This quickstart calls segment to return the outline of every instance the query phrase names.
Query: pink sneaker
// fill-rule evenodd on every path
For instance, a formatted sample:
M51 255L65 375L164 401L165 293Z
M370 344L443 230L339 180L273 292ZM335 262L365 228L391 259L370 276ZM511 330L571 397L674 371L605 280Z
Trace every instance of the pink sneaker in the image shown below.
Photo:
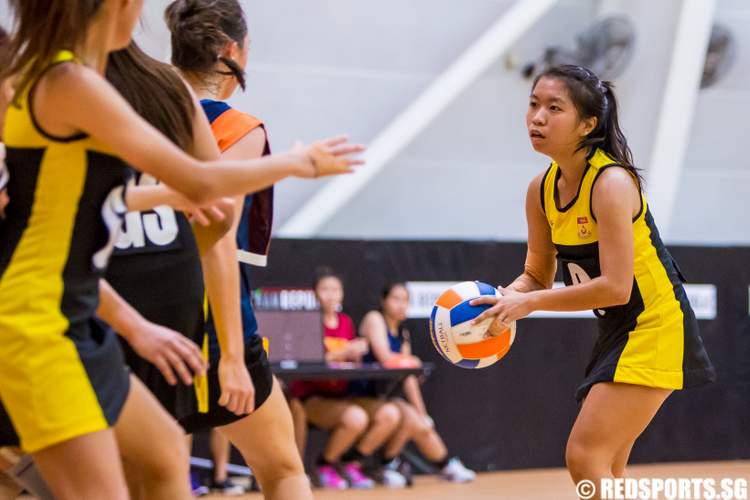
M343 465L343 474L348 480L351 488L358 489L370 489L374 488L375 484L374 480L368 477L363 473L360 465L354 461Z
M343 490L348 488L349 486L348 482L343 478L339 474L335 467L330 465L319 465L317 468L317 473L321 487L331 489Z

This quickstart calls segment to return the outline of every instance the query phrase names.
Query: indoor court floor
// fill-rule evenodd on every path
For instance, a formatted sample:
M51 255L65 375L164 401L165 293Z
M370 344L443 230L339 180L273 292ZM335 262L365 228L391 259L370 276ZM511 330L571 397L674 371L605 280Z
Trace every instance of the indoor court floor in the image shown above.
M470 484L448 484L433 477L417 478L415 486L409 489L392 490L381 488L368 491L344 490L345 491L315 490L314 495L317 500L374 500L378 499L397 500L494 500L501 499L524 500L577 500L576 495L566 469L529 469L512 471L487 473L480 474L475 482ZM718 481L724 478L745 478L750 480L750 461L730 461L728 462L678 463L639 465L634 465L628 468L628 476L636 478L712 478ZM257 493L235 498L262 499L261 495ZM216 500L228 497L214 495L205 498Z

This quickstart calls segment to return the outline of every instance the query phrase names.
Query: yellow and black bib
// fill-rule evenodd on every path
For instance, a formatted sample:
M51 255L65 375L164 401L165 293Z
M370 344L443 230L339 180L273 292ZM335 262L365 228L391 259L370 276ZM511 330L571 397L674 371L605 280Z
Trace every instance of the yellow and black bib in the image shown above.
M578 397L582 398L595 382L610 381L673 389L699 385L714 379L713 369L703 347L695 317L686 295L678 268L662 242L645 198L641 192L641 208L633 220L634 252L634 275L631 296L628 304L595 310L599 326L599 336L584 384L579 389ZM602 150L596 150L590 157L575 197L564 208L558 205L557 186L561 172L556 162L551 164L542 181L541 199L566 286L574 286L600 276L598 226L591 204L592 193L599 175L609 168L622 168Z
M125 211L123 186L129 171L125 164L95 140L83 134L67 137L54 137L38 126L31 108L35 83L20 95L19 104L10 106L6 115L4 135L7 151L9 205L6 209L6 218L0 226L0 391L0 397L27 451L32 452L74 437L104 429L116 422L128 392L129 382L115 334L94 317L98 304L99 280L105 268ZM62 51L54 64L76 62L72 53Z

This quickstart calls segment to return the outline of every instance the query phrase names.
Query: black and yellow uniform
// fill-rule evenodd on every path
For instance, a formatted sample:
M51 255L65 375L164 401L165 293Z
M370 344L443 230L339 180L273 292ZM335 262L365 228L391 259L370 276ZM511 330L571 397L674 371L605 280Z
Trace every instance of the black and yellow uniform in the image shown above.
M94 317L98 302L98 284L104 270L125 210L123 196L128 168L101 144L84 134L63 138L51 136L38 126L31 110L34 88L34 83L20 97L18 106L8 107L4 133L10 177L8 192L11 200L6 210L7 216L0 229L0 397L27 452L34 452L69 439L108 428L115 423L127 398L129 381L119 344L112 330ZM75 63L75 57L69 52L61 52L55 63Z
M204 307L204 285L199 253L190 223L184 214L167 206L161 206L149 211L127 213L105 278L121 296L149 321L172 329L182 334L199 346L203 345L205 334ZM127 364L172 415L177 420L198 412L195 388L179 382L174 386L169 385L157 367L141 357L125 342L120 340ZM147 174L136 174L130 184L147 185L157 184L155 179Z
M678 268L662 242L645 199L641 191L641 207L633 222L634 248L634 277L629 303L593 311L598 319L599 335L583 381L576 394L577 400L584 398L594 383L609 381L659 388L680 389L701 385L715 380L715 371L704 349L697 322L684 290ZM557 182L562 172L554 161L542 180L541 203L551 229L552 237L566 286L576 285L600 276L599 252L597 222L591 204L593 189L598 176L608 168L622 168L602 150L596 150L590 157L580 183L577 195L564 208L558 205Z

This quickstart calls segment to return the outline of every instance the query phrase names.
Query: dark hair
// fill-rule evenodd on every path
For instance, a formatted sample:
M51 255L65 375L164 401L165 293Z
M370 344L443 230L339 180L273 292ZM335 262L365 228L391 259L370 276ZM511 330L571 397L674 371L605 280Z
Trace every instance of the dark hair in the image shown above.
M235 77L244 91L246 86L245 73L235 61L219 55L221 50L228 42L234 41L243 46L248 30L242 8L237 0L176 0L169 5L165 12L165 19L171 33L172 55L172 64L181 70L202 77L214 73ZM228 72L218 71L214 69L217 62L221 62L228 67Z
M107 63L106 77L135 110L139 114L183 150L189 150L193 142L193 120L195 109L193 98L186 84L172 67L149 56L138 47L134 41L127 48L111 53Z
M334 278L343 284L343 280L341 278L331 267L322 266L315 269L315 276L313 282L313 289L317 289L318 286L322 280L329 278Z
M390 295L394 288L401 287L406 289L406 285L404 282L400 282L387 282L381 290L381 299L384 300Z
M581 119L597 117L597 126L580 142L576 151L587 148L593 152L596 148L600 148L614 159L616 163L630 171L636 178L639 184L644 183L639 170L633 164L632 154L626 139L619 125L617 101L614 91L614 85L608 81L602 81L589 69L581 66L569 65L552 66L538 75L533 82L532 90L541 78L549 78L556 79L564 83L572 101Z
M406 289L406 284L403 282L396 281L392 282L387 282L381 290L381 304L378 310L383 316L385 319L385 311L382 303L391 293L394 289L398 287L402 287ZM396 331L397 336L401 337L408 341L410 341L408 331L403 322L398 325L397 333Z
M11 75L22 73L16 92L16 96L26 88L34 78L46 69L54 60L61 49L73 50L84 40L88 26L105 0L10 0L11 7L15 13L14 27L11 41L0 62L0 78L4 79Z

